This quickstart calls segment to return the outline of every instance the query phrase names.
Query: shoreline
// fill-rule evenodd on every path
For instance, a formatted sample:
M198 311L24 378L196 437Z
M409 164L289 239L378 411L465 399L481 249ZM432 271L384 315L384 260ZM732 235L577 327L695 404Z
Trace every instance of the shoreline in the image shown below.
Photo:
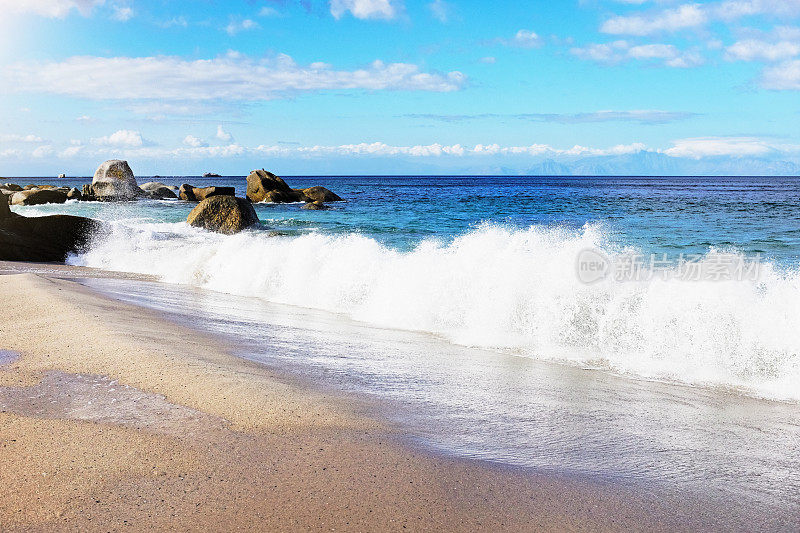
M23 266L48 271L48 277L33 273L0 276L0 288L7 317L0 323L4 349L19 353L21 357L0 367L0 427L3 435L2 462L16 466L0 474L0 523L11 529L54 527L113 529L126 525L202 529L212 515L216 526L255 529L400 529L404 526L429 529L465 530L470 529L664 530L724 524L735 529L747 525L721 508L707 508L708 503L603 480L572 479L481 461L445 457L400 443L401 436L380 420L367 418L359 408L340 395L327 394L288 382L265 366L230 354L214 337L165 321L158 313L102 297L87 288L59 277L71 277L75 267ZM39 407L20 400L24 396L46 398Z

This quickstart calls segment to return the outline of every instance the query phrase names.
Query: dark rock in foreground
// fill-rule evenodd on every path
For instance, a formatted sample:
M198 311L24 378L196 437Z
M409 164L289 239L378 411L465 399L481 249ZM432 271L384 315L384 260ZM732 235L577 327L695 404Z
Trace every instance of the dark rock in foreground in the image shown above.
M259 222L255 209L248 200L227 195L210 197L200 202L190 213L186 219L189 224L196 227L202 227L208 230L226 234L236 233Z
M202 188L197 188L187 184L183 184L179 190L179 198L188 201L201 201L214 196L219 196L223 195L228 196L235 196L235 187L218 187L214 186Z
M263 169L252 171L247 178L247 189L246 196L253 203L265 202L280 203L299 202L303 201L307 202L322 201L320 202L342 201L342 198L326 188L319 186L302 189L293 189L280 177Z
M11 212L4 196L0 202L0 260L47 262L63 262L70 253L79 252L86 246L93 233L99 230L101 226L99 222L87 218L65 215L56 215L40 217L25 217Z

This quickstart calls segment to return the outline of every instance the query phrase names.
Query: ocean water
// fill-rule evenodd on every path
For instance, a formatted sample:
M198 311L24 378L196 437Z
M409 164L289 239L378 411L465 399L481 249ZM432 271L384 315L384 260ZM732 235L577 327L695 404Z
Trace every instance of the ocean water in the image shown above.
M613 479L701 494L718 502L737 501L733 515L764 524L767 517L788 531L800 525L800 280L800 178L571 178L409 177L287 177L293 187L324 185L348 200L327 211L305 211L298 205L254 205L263 226L229 237L189 227L184 219L194 205L178 201L145 201L112 204L72 202L62 205L12 207L28 217L63 212L107 220L113 230L68 262L97 268L155 275L162 283L93 279L82 282L114 298L163 311L172 319L222 336L236 353L314 384L373 399L408 438L437 451L548 471ZM607 275L588 280L581 262L587 253L615 267L634 257L643 261L634 277ZM163 177L165 184L234 185L244 195L245 178ZM731 276L718 276L720 264L745 265ZM700 276L686 276L686 264L699 266ZM88 180L64 180L77 186Z
M327 211L306 211L298 205L255 205L264 227L226 237L190 227L183 221L193 205L178 201L144 201L116 204L70 202L64 205L14 208L27 215L63 212L93 217L112 222L112 234L95 242L87 252L69 260L73 264L154 275L169 283L192 285L226 293L331 312L380 327L426 332L454 344L604 370L632 377L732 389L750 395L790 401L800 401L800 213L800 178L724 177L681 178L419 177L291 177L286 179L294 188L322 184L347 199ZM577 273L577 260L586 249L613 260L633 255L649 262L656 253L660 275L619 280L610 276L588 285ZM728 279L678 277L683 255L710 272L721 259L757 263L757 274ZM161 177L167 184L232 185L244 195L245 178ZM63 182L78 185L88 180L76 179Z

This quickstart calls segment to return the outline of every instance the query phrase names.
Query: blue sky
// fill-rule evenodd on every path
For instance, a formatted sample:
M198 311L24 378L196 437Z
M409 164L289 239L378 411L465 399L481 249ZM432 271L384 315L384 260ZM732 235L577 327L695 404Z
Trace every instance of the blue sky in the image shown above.
M194 174L209 170L238 175L260 166L282 174L325 173L525 173L554 168L559 172L682 173L782 173L800 170L800 0L721 0L691 3L667 0L600 0L511 2L376 0L265 0L176 2L163 0L0 0L0 175L89 175L105 158L127 158L137 174Z

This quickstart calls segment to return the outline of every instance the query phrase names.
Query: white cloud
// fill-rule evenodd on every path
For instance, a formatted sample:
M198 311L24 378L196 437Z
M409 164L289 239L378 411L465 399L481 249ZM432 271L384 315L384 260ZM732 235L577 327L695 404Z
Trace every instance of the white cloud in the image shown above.
M797 59L788 61L767 68L763 71L761 79L761 84L763 88L778 90L800 90L800 60Z
M209 146L203 140L195 136L191 135L187 135L183 140L183 144L188 146L197 148L198 147L202 147Z
M654 61L659 62L664 66L676 68L687 68L701 65L705 61L697 50L682 51L672 44L656 44L634 45L624 40L618 40L610 43L590 44L584 47L571 48L571 53L581 58L607 64L615 64L630 60L647 61Z
M218 125L216 134L216 138L225 142L228 142L232 140L232 135L224 130L222 125Z
M140 133L132 130L118 130L118 131L108 136L94 138L91 140L93 144L120 147L138 147L143 146L144 142Z
M236 20L232 20L225 28L225 30L229 35L233 36L242 31L251 30L259 28L259 24L251 19L245 19L240 21Z
M708 20L706 13L699 4L686 4L675 8L661 11L656 13L614 17L604 22L601 26L600 31L605 33L619 35L632 35L641 36L664 32L670 32L683 29L694 28L704 25Z
M88 16L94 7L102 5L106 0L0 0L0 13L13 15L14 14L26 14L28 13L50 18L64 18L73 10L77 10L84 16Z
M748 61L768 61L772 62L794 57L800 54L800 42L783 41L772 43L754 39L747 39L735 43L726 49L726 59L733 61L737 60Z
M349 12L353 17L364 20L371 19L375 19L390 20L396 18L402 9L397 2L397 0L330 0L330 11L334 18L339 19Z
M36 148L32 151L31 155L35 158L43 158L52 155L54 151L53 147L49 145L45 145Z
M9 91L57 94L94 100L236 100L259 101L284 97L295 92L355 89L372 90L399 90L444 92L458 90L466 84L466 78L461 72L437 73L422 72L417 65L405 63L388 64L378 61L358 70L338 70L318 64L312 67L299 65L289 56L281 55L271 59L254 60L238 53L213 59L188 61L178 57L142 57L138 58L77 56L58 62L42 63L23 63L7 66L0 83Z
M705 3L688 3L672 8L630 15L613 17L605 21L600 27L600 31L610 34L643 36L704 27L711 22L718 20L730 22L744 17L753 16L791 17L800 14L800 0L726 0L722 1Z
M432 16L440 22L445 23L449 21L450 6L443 0L435 0L428 4L428 8L431 12Z
M478 60L482 63L487 64L495 64L496 62L496 58L492 56L485 56L487 57L483 57Z
M264 6L259 10L258 15L262 17L276 17L281 16L281 13L276 9L272 7L268 6Z
M12 134L0 134L0 142L10 143L14 142L25 143L39 143L44 142L44 139L38 136L31 134L26 135Z
M542 40L538 34L530 30L520 29L515 35L513 39L507 42L508 44L525 48L534 48L542 45Z
M129 7L114 6L113 18L119 21L124 22L130 20L134 15L133 9Z
M704 157L728 156L741 157L764 156L775 149L762 139L750 137L704 137L677 140L673 142L674 146L662 152L670 156L697 159Z

